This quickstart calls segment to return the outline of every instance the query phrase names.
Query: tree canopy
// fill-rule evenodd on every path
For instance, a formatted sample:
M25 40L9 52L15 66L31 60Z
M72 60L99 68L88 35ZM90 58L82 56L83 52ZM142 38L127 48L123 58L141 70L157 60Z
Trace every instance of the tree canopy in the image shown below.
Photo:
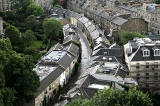
M11 42L12 46L15 46L19 44L20 37L20 33L18 29L14 26L11 25L7 27L5 31L5 36L9 38Z
M124 31L120 36L120 43L123 45L127 43L128 43L129 40L132 40L136 37L140 38L144 38L146 36L139 34L141 33L136 32L132 32Z
M12 47L10 42L9 39L0 39L0 97L2 102L1 106L13 106L11 105L18 106L22 106L24 102L28 102L30 100L34 97L34 93L38 87L40 82L39 83L39 78L35 72L31 70L33 70L34 64L33 57L29 55L27 55L19 54L12 50Z
M153 106L152 102L148 95L149 94L146 94L141 91L134 89L130 89L127 91L118 90L110 89L105 89L103 90L99 90L97 94L95 94L95 95L91 100L85 99L87 100L83 99L85 100L82 99L73 101L67 105L65 106Z
M58 22L56 19L52 18L48 19L48 18L44 20L43 25L44 32L46 36L47 40L48 38L51 44L51 41L58 40L60 37L61 32L62 28L62 26L59 20Z
M44 9L38 5L34 4L36 3L31 3L31 4L27 6L27 8L26 12L29 17L29 15L40 16L44 15Z

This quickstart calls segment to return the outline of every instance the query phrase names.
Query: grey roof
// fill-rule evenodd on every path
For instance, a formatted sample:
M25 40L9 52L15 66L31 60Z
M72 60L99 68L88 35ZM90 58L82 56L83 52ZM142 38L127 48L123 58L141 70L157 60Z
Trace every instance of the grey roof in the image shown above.
M115 56L106 56L101 55L97 56L94 56L93 62L94 61L99 61L112 62L117 62L117 60ZM109 60L110 57L112 60Z
M123 49L121 48L110 48L112 49L106 48L103 48L93 51L92 55L95 56L102 55L109 56L113 56L121 58L123 57Z
M117 78L115 76L106 74L93 74L92 77L100 81L106 81L113 82L117 82Z
M63 49L63 45L59 43L55 44L57 45L52 46L48 52L50 52L54 50L62 50Z
M66 69L70 66L71 62L75 59L74 58L71 54L67 53L60 59L59 60L57 63L62 67L65 69Z
M68 35L68 36L64 38L63 43L63 45L70 44L68 43L74 42L78 42L79 40L79 38L77 34L70 34L72 35Z
M109 46L109 44L107 44L104 42L99 42L101 43L97 45L94 47L94 51L95 50L102 48L108 48Z
M98 30L94 30L94 31L90 33L92 39L94 39L98 38L100 33L99 32Z
M129 21L120 17L115 17L117 18L114 18L111 22L115 24L121 26L119 25L123 25L125 22Z
M139 49L137 48L138 51L136 51L132 59L130 60L133 61L148 61L151 60L149 61L156 60L160 60L160 56L154 56L154 49L153 51L154 46L141 46ZM150 56L146 57L143 57L142 47L143 48L145 48L149 50L150 52ZM160 49L160 45L156 45L156 47Z
M75 57L78 57L79 55L79 47L73 43L70 43L70 44L66 46L63 50L66 50L70 53Z
M37 96L43 91L54 81L65 71L64 68L63 68L59 66L54 70L44 79L40 82L40 85L35 94L35 96Z
M96 28L94 24L91 24L91 25L87 27L87 29L89 32L89 33L93 32Z

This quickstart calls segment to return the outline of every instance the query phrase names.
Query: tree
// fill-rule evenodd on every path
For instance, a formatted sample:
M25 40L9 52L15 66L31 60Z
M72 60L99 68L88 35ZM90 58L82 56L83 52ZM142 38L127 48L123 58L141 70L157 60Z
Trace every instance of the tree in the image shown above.
M94 106L93 102L91 100L85 99L78 99L76 100L75 100L70 103L64 106Z
M7 27L5 31L5 36L9 38L11 42L12 46L17 46L19 44L20 38L20 34L19 30L15 27L11 25Z
M155 0L156 5L157 4L160 4L160 0Z
M124 44L128 43L129 40L132 40L136 37L140 38L144 38L146 36L139 34L141 33L136 32L132 32L124 31L120 36L120 43L124 45Z
M152 102L148 95L140 91L135 89L131 89L127 92L128 91L115 90L111 89L105 90L107 89L98 91L98 93L93 97L93 101L95 105L96 106L153 106Z
M37 5L33 3L29 5L28 6L26 12L29 17L29 15L40 16L44 15L44 9L38 5Z
M60 0L54 0L53 2L53 6L60 5Z
M36 39L36 37L35 37L33 32L31 30L27 30L23 35L22 37L22 41L24 45L24 47L28 47L32 44L33 44Z
M38 21L37 21L35 16L33 15L31 15L27 17L26 20L26 28L32 30L32 31L36 31L38 26L39 26L39 25Z
M25 13L28 6L29 5L34 1L32 0L9 0L12 2L12 6L15 11L16 9L16 12L20 14L24 14Z
M44 32L47 38L48 40L49 38L50 43L55 40L55 41L59 39L61 34L62 26L59 20L58 22L56 19L52 18L48 19L48 18L44 20L43 25Z
M34 93L38 87L40 83L39 80L39 78L35 72L36 71L32 71L32 70L34 66L34 62L32 57L27 55L22 55L15 53L11 55L9 59L8 64L4 67L4 71L3 71L5 76L6 86L10 88L13 88L16 92L15 96L16 96L15 104L18 106L22 106L24 102L27 102L34 98Z

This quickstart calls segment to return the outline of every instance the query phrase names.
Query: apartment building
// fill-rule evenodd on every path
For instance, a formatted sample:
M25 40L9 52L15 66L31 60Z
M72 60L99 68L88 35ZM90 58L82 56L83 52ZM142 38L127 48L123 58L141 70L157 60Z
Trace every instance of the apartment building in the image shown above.
M144 90L149 90L153 93L159 93L160 91L160 71L159 73L160 67L160 42L158 41L153 41L149 38L136 38L132 41L130 41L126 44L124 46L125 62L127 63L130 74L130 76L136 80L139 84L140 87Z

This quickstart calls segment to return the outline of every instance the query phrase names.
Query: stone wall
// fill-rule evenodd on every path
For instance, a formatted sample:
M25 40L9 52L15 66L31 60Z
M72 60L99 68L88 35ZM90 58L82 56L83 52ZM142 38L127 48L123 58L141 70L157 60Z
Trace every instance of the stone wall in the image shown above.
M143 20L144 19L137 18L133 18L131 19L122 25L120 31L119 29L119 34L120 34L124 31L138 32L142 34L146 34L148 31L148 23Z

